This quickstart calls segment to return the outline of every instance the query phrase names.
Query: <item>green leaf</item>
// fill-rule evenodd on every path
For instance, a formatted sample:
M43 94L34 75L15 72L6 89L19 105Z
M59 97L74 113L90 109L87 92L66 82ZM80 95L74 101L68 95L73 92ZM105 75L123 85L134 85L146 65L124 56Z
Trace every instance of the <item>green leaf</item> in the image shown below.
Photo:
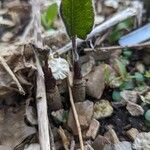
M126 67L120 60L116 60L116 64L118 69L118 72L122 79L123 80L125 80L127 76L127 72Z
M50 29L53 22L57 15L58 11L58 7L57 3L54 3L48 7L43 13L41 17L41 20L43 25L46 29Z
M112 31L109 37L109 39L108 39L111 44L116 42L124 35L124 31L128 30L128 31L132 29L133 27L133 23L134 23L132 18L128 18L130 19L125 19L127 20L123 21L116 26L115 27Z
M123 84L118 88L121 90L133 90L134 88L134 84L132 80L127 81L123 82Z
M93 7L92 0L61 0L60 11L61 16L66 28L67 32L70 37L71 38L77 36L77 37L82 39L86 39L87 33L88 35L91 31L93 27L94 21L94 11Z
M46 19L46 12L44 12L41 16L41 22L44 28L47 29L48 27L48 25Z
M123 54L127 59L131 58L132 54L132 52L133 51L129 50L124 49Z
M50 5L47 10L46 17L47 22L48 20L48 24L51 24L54 19L56 18L58 11L58 7L57 3L53 3L55 4Z
M113 43L119 40L123 34L122 32L115 30L113 30L110 35L109 38L109 42L112 43Z
M127 20L123 21L117 25L116 30L120 31L123 30L129 30L133 28L134 21L133 23L133 18L128 18L130 19L125 19Z
M112 94L112 97L113 101L118 102L122 100L122 98L120 94L120 91L118 91L114 90Z
M145 81L143 80L145 80L143 75L141 73L137 72L135 72L134 77L138 83L143 82Z
M146 78L150 78L150 70L148 70L147 72L146 70L145 76Z

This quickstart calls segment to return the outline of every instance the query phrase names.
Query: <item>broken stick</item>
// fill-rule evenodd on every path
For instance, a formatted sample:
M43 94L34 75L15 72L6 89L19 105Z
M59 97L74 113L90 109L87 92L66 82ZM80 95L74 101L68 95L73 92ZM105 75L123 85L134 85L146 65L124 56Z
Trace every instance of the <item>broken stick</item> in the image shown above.
M90 48L85 48L84 50L85 52L89 52L94 51L92 52L103 51L108 51L120 49L131 48L141 48L150 47L150 42L146 42L144 43L139 44L128 46L115 46L103 47L99 47L94 49Z
M49 130L49 126L48 126L49 124L47 110L46 92L45 86L44 75L40 62L37 55L36 56L36 52L35 54L37 70L37 80L36 78L37 83L36 98L37 109L38 121L39 138L39 139L41 150L48 150L52 149L50 147Z

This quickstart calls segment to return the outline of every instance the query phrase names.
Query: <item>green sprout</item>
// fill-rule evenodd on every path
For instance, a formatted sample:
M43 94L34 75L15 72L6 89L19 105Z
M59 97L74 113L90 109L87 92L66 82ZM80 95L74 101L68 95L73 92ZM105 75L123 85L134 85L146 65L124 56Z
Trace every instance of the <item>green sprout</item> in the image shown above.
M44 28L47 30L51 29L53 23L57 16L58 12L58 7L57 3L54 3L52 4L45 10L41 16L41 22Z

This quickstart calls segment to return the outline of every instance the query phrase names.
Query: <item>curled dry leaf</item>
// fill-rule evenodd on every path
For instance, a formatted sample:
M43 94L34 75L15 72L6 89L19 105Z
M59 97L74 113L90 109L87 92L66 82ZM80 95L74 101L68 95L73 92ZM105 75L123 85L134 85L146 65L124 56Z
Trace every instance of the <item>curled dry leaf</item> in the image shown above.
M69 73L69 66L68 62L64 59L59 57L60 58L54 58L50 60L49 61L49 67L51 68L53 75L56 80L61 79L62 79L66 78Z

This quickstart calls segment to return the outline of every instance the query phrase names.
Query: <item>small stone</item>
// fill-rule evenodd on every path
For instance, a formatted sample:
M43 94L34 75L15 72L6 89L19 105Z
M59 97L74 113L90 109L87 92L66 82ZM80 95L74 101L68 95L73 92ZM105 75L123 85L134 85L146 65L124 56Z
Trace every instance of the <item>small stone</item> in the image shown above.
M141 63L138 62L135 67L137 70L138 71L141 73L144 73L145 69L145 66Z
M115 150L132 150L132 146L130 142L126 141L122 141L124 142L120 142L116 144L115 145Z
M53 111L51 114L52 116L57 123L65 123L67 121L68 113L68 112L63 109L59 109L61 110Z
M104 71L104 65L100 65L96 67L86 76L85 75L86 85L86 91L87 95L88 95L94 98L99 99L100 99L103 93L105 86Z
M92 116L93 116L94 106L93 102L92 102L88 100L87 101L75 103L75 105L79 119L80 125L81 125L81 129L87 129L89 126L91 122ZM77 130L76 125L72 111L72 109L70 109L67 123L70 128L72 131L74 135L77 135L78 134Z
M86 133L86 137L88 138L92 138L94 140L98 132L100 125L99 121L95 120L97 119L92 119L91 123L87 132Z
M82 75L83 77L90 73L92 69L95 64L95 61L93 57L91 56L90 55L86 61L82 63L81 70Z
M113 108L110 103L109 101L105 100L100 100L100 101L95 103L94 108L94 118L97 119L105 118L111 116L113 112Z
M132 102L128 102L126 108L132 116L139 116L144 114L144 112L143 108L139 105Z
M115 144L119 143L119 139L114 129L113 128L108 126L108 130L105 134L105 136L108 140L109 139L110 142L111 140L111 143Z
M150 132L146 133L147 132L141 132L143 133L139 133L136 138L133 144L133 148L137 150L150 150Z
M109 144L105 145L105 146L103 150L132 150L132 146L130 142L124 141L123 142L119 142L119 143L113 145L111 144L107 145Z
M103 149L105 145L106 144L110 144L110 142L106 137L99 135L98 135L94 141L92 145L92 146L94 149L95 150L103 150Z
M136 137L139 133L139 132L136 128L132 128L126 132L128 137L133 141L134 141Z
M126 101L130 101L131 102L136 103L138 98L138 93L135 91L125 90L120 93L122 98Z

